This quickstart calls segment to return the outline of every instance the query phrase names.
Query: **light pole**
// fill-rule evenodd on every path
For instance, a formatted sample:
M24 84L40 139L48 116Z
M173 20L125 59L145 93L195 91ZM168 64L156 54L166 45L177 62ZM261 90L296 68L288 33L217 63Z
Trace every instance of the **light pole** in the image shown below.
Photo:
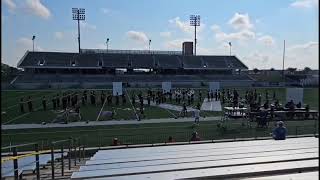
M230 41L229 43L230 51L230 57L231 55L231 49L232 45Z
M190 26L194 26L195 28L195 32L194 47L195 47L194 51L194 55L196 55L196 46L197 42L196 35L196 27L199 26L200 26L200 15L190 15Z
M283 66L282 71L283 75L283 79L285 82L285 73L284 68L285 54L285 39L284 41L283 54Z
M109 39L108 37L106 42L107 48L107 53L108 51L108 47Z
M151 39L149 39L149 54L151 52L150 49Z
M80 25L79 21L81 20L85 20L85 9L81 8L72 8L73 20L77 20L78 22L78 39L79 53L81 53L80 44Z
M33 44L33 53L34 51L34 41L36 36L34 34L32 38Z

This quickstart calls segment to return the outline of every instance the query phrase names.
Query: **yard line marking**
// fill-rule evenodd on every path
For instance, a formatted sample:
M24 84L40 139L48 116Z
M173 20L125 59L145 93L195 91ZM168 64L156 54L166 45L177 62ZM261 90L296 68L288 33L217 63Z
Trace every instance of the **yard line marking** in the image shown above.
M105 98L104 102L97 117L96 120L97 122L99 120L101 113L104 107L107 100L107 98ZM101 94L100 95L101 97Z
M139 117L136 111L134 106L133 105L129 96L128 95L127 89L125 89L126 93L126 97L127 96L130 103L133 109L136 116L137 120L139 120Z
M27 112L29 113L25 113L14 118L10 120L3 123L3 125L5 125L11 122L21 118L21 117L25 117L24 116L29 114L32 112ZM36 108L33 112L37 111L43 107L41 106L37 108ZM52 103L50 102L47 104L49 105ZM70 94L72 93L67 94L66 96Z

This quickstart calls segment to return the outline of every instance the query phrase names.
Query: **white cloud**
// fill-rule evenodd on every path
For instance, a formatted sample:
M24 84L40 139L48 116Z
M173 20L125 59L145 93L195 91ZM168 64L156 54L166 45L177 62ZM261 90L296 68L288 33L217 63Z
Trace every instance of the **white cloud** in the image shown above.
M228 34L224 32L217 32L215 35L216 40L219 41L244 41L252 39L256 38L255 37L255 32L248 30L244 30L237 32Z
M233 17L229 20L228 24L230 24L233 28L238 30L245 29L250 29L254 27L254 25L250 22L250 18L248 14L245 14L235 13Z
M169 20L169 24L170 23L174 25L182 31L185 32L189 32L189 33L193 31L193 29L189 24L189 22L184 22L180 20L180 17L176 17L174 18Z
M165 47L166 49L175 50L182 50L182 43L188 41L192 41L190 42L194 41L190 39L176 39L174 40L168 41L165 43Z
M108 14L112 11L109 9L105 8L101 8L101 12L104 14Z
M8 7L10 12L13 12L16 8L16 4L12 1L14 0L2 0L2 2L4 2Z
M42 18L47 19L51 16L51 13L48 8L43 5L40 1L41 0L26 0L26 4L28 11Z
M63 32L55 32L54 36L55 36L56 39L61 40L64 36Z
M88 24L87 22L81 21L80 22L81 29L82 28L90 30L96 30L96 26L94 25Z
M300 8L307 8L318 7L318 0L297 0L289 5L291 6L289 7Z
M293 50L291 51L300 50L307 50L313 48L317 48L319 44L320 43L311 41L309 42L308 42L304 44L299 44L288 47L288 50Z
M237 42L244 44L246 40L247 41L256 38L256 33L252 30L254 26L250 21L249 15L247 14L243 14L235 13L235 14L228 22L229 25L233 28L237 30L237 32L231 32L229 33L223 32L220 26L215 24L210 27L211 30L215 33L215 37L216 41L220 42L227 41L239 41Z
M187 33L193 33L194 31L194 27L190 26L190 25L189 21L182 21L181 22L180 17L176 17L174 18L169 20L169 23L172 24L180 30ZM197 32L201 32L205 27L206 25L203 23L202 22L198 28L197 27Z
M31 38L27 38L23 37L24 38L20 38L17 40L17 44L20 49L23 49L23 51L27 51L28 50L32 51L33 45L32 39ZM38 51L43 51L43 48L42 48L36 44L36 40L35 42L35 46L34 49Z
M270 67L270 59L269 55L261 53L261 52L256 51L246 56L242 59L245 63L246 64L248 65L250 69L256 68L261 69L269 69Z
M311 41L303 44L298 44L290 46L287 48L285 60L285 67L295 67L301 69L302 69L307 66L309 67L316 68L319 66L319 44L320 43Z
M263 35L265 36L260 36L262 37L258 38L258 41L264 44L265 45L269 46L274 45L275 41L276 40L272 39L274 38L268 35Z
M169 31L165 32L160 32L160 36L166 38L170 38L171 36L171 32L167 32Z
M221 29L219 25L214 24L214 26L213 24L210 28L212 31L216 33L221 32Z
M134 31L129 31L126 33L127 37L128 37L133 40L140 43L145 43L149 41L147 40L149 40L147 36L144 32Z

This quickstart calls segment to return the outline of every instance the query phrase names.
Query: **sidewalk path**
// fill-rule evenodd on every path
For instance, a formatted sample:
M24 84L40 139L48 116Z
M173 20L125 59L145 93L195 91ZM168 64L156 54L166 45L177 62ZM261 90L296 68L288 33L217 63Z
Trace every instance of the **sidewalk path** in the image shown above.
M193 122L195 118L180 118L176 119L172 118L164 118L162 119L150 119L138 121L136 120L121 120L101 121L89 121L88 123L84 122L71 122L67 124L52 123L44 124L46 125L38 124L22 124L2 125L1 128L3 130L24 129L28 129L49 128L54 128L71 127L75 127L96 126L115 125L136 124L140 124L157 123L161 123L182 122ZM201 122L202 121L216 121L221 119L221 117L208 117L204 118L200 118L200 124Z

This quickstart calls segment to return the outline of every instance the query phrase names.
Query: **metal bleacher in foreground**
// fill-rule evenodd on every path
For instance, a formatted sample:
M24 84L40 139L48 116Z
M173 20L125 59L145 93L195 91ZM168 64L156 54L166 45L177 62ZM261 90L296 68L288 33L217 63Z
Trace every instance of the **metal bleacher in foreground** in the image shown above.
M265 178L274 179L291 178L314 179L318 179L319 147L318 138L312 137L304 137L300 138L290 138L282 141L268 140L261 140L228 142L180 145L173 145L153 147L129 148L123 149L101 150L88 160L85 165L81 166L78 172L73 173L71 179L140 179L176 179L195 178L228 179L251 178L261 179Z
M36 164L35 157L33 156L29 156L24 158L18 159L19 169L19 174L20 174L26 171L35 171L36 169ZM11 161L7 161L1 164L1 178L9 177L13 177L14 175L14 171L13 162ZM51 154L40 154L39 157L39 162L40 166L46 166L51 159ZM54 159L60 158L61 156L61 154L59 153L55 153L54 155ZM66 156L67 154L65 151L64 155Z

